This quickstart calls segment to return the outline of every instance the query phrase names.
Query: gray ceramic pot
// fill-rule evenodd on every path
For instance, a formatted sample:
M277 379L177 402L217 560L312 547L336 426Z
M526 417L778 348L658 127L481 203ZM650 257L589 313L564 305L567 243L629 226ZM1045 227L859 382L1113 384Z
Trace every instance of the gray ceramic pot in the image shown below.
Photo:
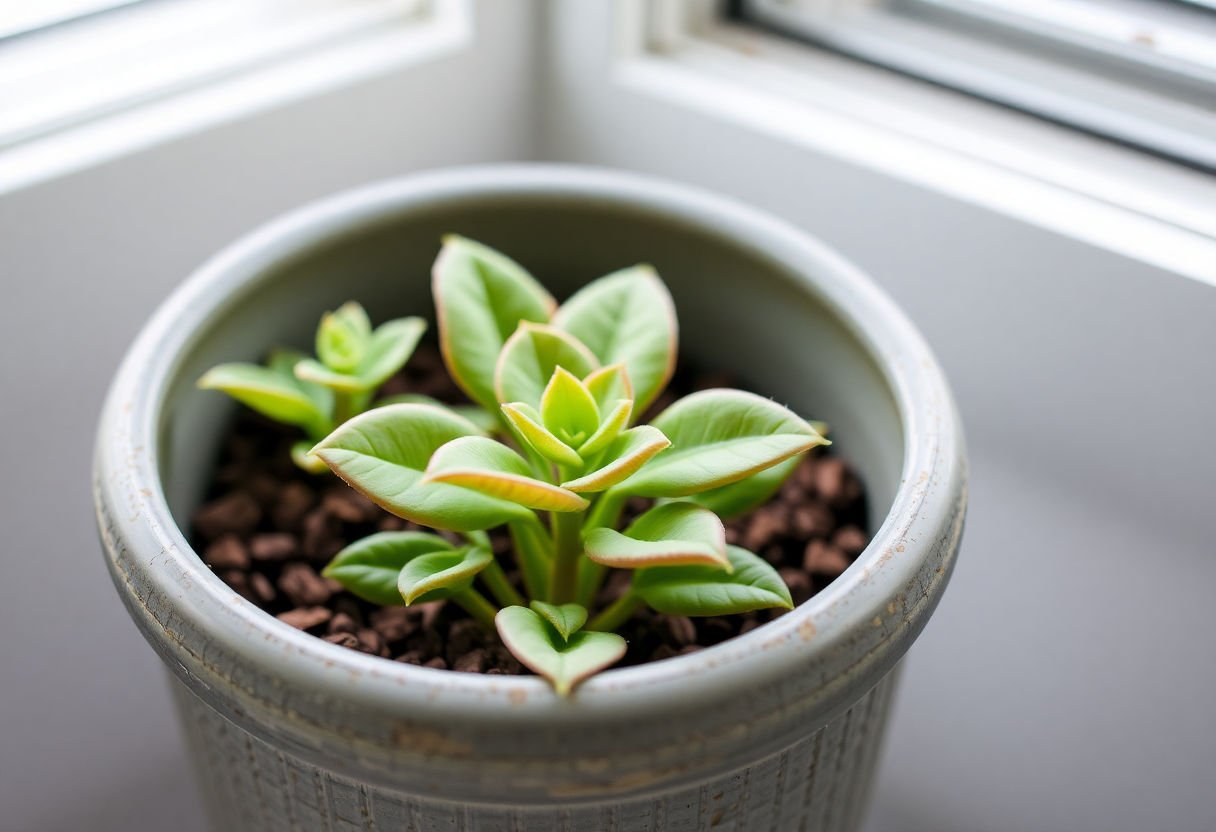
M95 473L96 506L109 568L130 615L172 672L177 700L216 829L539 830L844 830L856 827L875 762L897 664L928 620L946 584L960 538L965 502L965 460L958 419L941 371L921 338L888 299L856 269L803 233L760 213L702 192L628 175L549 165L460 169L411 177L339 195L275 221L223 252L178 289L141 333L114 382L100 424ZM217 361L257 358L276 342L305 345L320 311L356 297L382 318L431 311L428 273L442 232L463 233L510 252L560 295L603 272L642 260L658 265L680 308L683 351L833 426L836 447L858 465L869 487L873 541L857 562L827 589L791 614L737 639L686 657L605 672L563 702L536 678L489 677L414 667L356 653L292 629L235 595L198 559L181 529L200 498L231 407L224 397L194 390L193 380Z

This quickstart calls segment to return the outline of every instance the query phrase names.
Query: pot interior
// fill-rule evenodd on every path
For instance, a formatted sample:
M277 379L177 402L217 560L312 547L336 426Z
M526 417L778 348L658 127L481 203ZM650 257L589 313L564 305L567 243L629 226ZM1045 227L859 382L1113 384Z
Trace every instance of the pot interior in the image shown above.
M400 315L434 316L429 272L444 233L457 232L498 248L521 263L561 299L598 275L642 261L653 264L671 289L679 314L681 354L707 370L722 370L738 378L741 385L786 404L805 417L829 422L836 451L858 467L868 489L871 532L882 523L899 485L904 451L900 414L888 382L863 340L815 288L816 272L834 268L817 260L790 269L747 240L736 240L714 227L638 206L566 195L530 194L506 198L468 197L435 204L391 206L329 225L299 245L277 240L279 251L243 259L235 265L250 278L211 311L175 365L160 413L160 470L170 508L182 529L202 497L234 404L222 394L194 389L194 381L213 364L236 360L259 361L277 344L311 350L313 329L322 312L352 298L366 305L375 323Z

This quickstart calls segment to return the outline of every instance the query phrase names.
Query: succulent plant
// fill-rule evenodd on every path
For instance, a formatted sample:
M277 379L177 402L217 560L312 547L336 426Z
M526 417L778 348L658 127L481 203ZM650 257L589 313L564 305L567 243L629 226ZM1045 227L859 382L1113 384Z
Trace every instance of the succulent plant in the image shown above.
M212 368L196 382L200 388L221 390L256 411L276 421L301 428L310 439L297 441L292 449L292 458L301 468L316 473L327 471L325 464L308 452L311 447L348 419L368 409L376 389L405 365L426 328L426 320L416 317L391 320L373 329L364 307L352 301L322 316L315 337L316 359L286 348L273 351L265 366L249 363L225 363Z
M378 407L341 423L310 451L340 477L388 511L421 526L463 534L462 543L423 531L385 532L357 542L338 554L325 572L362 598L382 604L451 599L499 635L516 658L566 695L580 681L620 660L627 646L616 631L641 604L672 615L715 616L792 605L790 593L773 567L753 553L727 543L720 514L739 514L768 500L804 453L828 442L816 426L767 398L733 389L709 389L678 399L648 424L636 423L669 382L676 363L677 325L672 297L654 269L642 264L593 280L560 306L538 281L505 255L465 238L449 236L435 264L433 279L441 351L452 378L472 399L499 419L494 436L461 414L427 403L407 402ZM487 531L501 526L510 534L526 598L510 582L491 549ZM629 590L604 609L591 609L609 569L630 570ZM630 497L653 498L653 506L620 529L623 506ZM313 383L330 380L338 368L297 364L296 376ZM331 351L353 366L345 346ZM492 601L474 585L480 580Z

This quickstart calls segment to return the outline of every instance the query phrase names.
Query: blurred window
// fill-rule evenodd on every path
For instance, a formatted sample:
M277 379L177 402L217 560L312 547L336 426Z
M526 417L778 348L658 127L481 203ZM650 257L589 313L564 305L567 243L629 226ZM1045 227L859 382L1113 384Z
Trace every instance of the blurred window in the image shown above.
M0 39L28 33L64 22L81 19L94 14L137 3L144 0L0 0Z
M739 0L735 5L744 19L806 40L829 49L1204 168L1216 169L1216 0Z
M425 18L438 0L0 0L0 150L98 117L273 65L286 59L306 57L319 49L402 28Z

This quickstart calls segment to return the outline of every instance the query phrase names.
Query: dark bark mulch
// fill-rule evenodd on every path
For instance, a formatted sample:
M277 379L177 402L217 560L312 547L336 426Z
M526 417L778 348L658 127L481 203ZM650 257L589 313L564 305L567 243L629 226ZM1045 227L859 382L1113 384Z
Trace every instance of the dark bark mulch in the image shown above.
M344 591L339 584L318 574L328 561L347 544L374 532L419 527L387 513L330 475L312 476L297 469L289 460L289 448L297 433L243 410L235 421L214 474L207 501L193 514L192 541L206 563L236 592L281 620L333 643L397 661L457 671L516 674L526 672L492 634L485 633L455 604L440 602L414 607L376 607ZM726 523L728 540L757 553L776 566L800 605L841 573L866 546L864 489L854 470L838 457L820 452L808 457L770 503ZM695 651L748 631L780 615L783 611L764 611L737 616L690 619L640 610L620 633L629 641L629 652L619 665L632 665ZM387 384L382 393L420 392L452 404L464 399L449 379L434 346L422 345L403 372ZM730 385L730 380L681 368L672 384L668 399L707 387ZM619 594L629 575L619 570L611 576L598 600L606 604ZM512 578L509 539L495 535L493 545ZM630 512L645 510L646 501L634 501Z

